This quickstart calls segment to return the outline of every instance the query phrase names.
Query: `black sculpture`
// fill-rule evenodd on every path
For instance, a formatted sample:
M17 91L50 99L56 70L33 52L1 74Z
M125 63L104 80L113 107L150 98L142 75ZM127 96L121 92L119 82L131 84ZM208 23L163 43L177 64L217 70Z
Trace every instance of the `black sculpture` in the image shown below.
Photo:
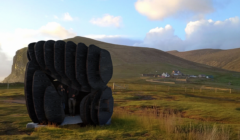
M90 45L89 47L82 43L75 44L75 43L71 41L65 42L60 40L58 41L48 40L50 41L40 41L36 43L30 43L28 46L27 57L29 61L26 66L25 77L25 85L24 89L27 109L29 116L34 123L48 124L49 122L58 124L62 123L66 114L68 114L68 107L64 110L61 102L64 97L58 92L57 88L60 84L65 87L72 88L80 92L76 99L76 114L80 114L83 123L95 125L103 125L107 123L111 117L113 112L113 101L112 92L110 88L106 86L113 74L113 69L111 57L109 52L94 45Z

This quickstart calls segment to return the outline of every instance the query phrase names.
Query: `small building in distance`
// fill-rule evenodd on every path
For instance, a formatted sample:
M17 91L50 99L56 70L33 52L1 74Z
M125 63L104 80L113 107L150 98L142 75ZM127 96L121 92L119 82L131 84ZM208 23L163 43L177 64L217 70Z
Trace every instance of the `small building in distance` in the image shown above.
M182 74L179 70L173 70L171 74L171 75L176 76L183 76L183 72Z
M161 77L163 75L159 74L155 74L155 77Z
M199 76L193 75L189 75L189 78L197 78Z
M170 77L170 75L166 72L167 73L162 73L162 75L160 76L165 77Z
M198 77L201 78L206 78L206 75L202 74L199 74Z
M141 74L143 78L144 77L158 77L162 75L160 74Z
M207 75L206 78L213 78L211 79L215 78L211 75Z

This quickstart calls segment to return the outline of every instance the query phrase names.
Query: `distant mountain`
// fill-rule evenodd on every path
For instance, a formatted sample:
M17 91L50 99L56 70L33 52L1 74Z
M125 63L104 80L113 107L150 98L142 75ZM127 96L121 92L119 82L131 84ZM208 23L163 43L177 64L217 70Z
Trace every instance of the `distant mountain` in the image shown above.
M11 72L9 76L5 78L2 82L5 83L10 82L8 83L17 82L24 82L24 77L25 73L26 65L28 61L27 57L26 53L27 55L27 48L26 47L19 50L17 50L15 56L13 58L13 63Z
M140 73L159 73L166 72L171 73L172 70L179 70L183 73L188 74L212 74L217 72L220 73L230 72L228 71L214 67L189 61L166 52L152 48L136 47L119 45L107 43L91 39L77 36L77 37L66 39L63 41L72 41L76 43L76 44L80 42L85 43L88 47L91 43L101 48L105 49L109 51L111 55L113 63L113 71L114 69L113 77L111 81L116 81L119 79L126 79L140 77ZM12 70L11 74L2 81L4 82L24 82L24 78L25 68L28 61L26 56L27 46L17 51L13 59L13 63ZM177 51L173 51L173 53L178 53Z
M187 60L203 64L211 66L216 67L227 70L240 72L240 48L235 49L224 50L218 49L205 49L189 51L184 52L168 51L168 53L182 58Z

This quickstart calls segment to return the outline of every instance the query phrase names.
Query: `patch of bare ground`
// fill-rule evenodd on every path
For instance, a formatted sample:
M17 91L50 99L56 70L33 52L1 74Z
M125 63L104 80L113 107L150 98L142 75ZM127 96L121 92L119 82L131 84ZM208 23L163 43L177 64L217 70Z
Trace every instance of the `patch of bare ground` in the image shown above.
M12 122L5 121L1 121L3 122L0 122L0 126L1 125L5 127L1 127L0 130L0 135L23 135L25 134L30 135L33 131L33 129L27 129L21 130L15 126L14 125Z
M176 97L170 96L164 96L166 97L161 97L161 98L166 100L169 101L176 101L177 100Z
M152 97L154 96L148 95L141 95L135 94L135 98L141 100L153 100L157 98Z

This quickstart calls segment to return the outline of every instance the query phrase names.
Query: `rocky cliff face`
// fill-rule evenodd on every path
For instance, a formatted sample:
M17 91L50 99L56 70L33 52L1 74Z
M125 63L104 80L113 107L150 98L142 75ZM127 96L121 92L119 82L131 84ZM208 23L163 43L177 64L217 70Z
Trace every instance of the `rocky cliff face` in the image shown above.
M16 54L13 59L13 62L11 74L2 81L3 83L7 83L7 82L11 83L16 82L24 82L24 77L25 73L26 65L28 61L27 56L27 47L23 48L17 51Z

